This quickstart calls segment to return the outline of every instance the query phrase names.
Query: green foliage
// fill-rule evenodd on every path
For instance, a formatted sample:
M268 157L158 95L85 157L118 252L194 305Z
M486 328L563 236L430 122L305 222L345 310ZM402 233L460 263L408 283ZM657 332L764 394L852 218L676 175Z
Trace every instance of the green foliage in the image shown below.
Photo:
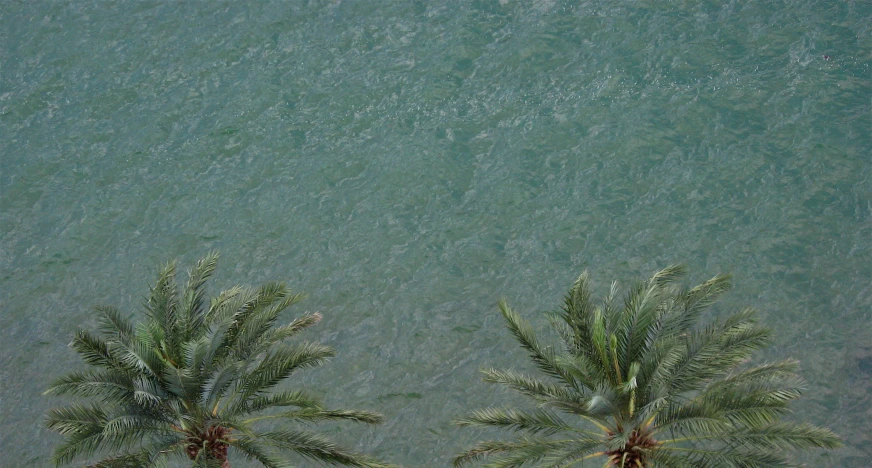
M98 333L79 330L70 345L91 368L60 377L51 384L45 394L90 399L94 403L70 405L48 411L46 425L66 437L54 454L53 462L60 466L82 457L107 456L91 466L99 467L163 467L171 457L191 459L195 466L228 467L227 452L229 448L268 467L291 467L282 454L291 451L305 458L332 464L366 467L383 466L368 457L345 450L323 436L300 429L263 430L258 422L268 420L305 424L325 420L341 420L377 424L384 419L379 414L366 411L327 409L319 397L300 391L274 391L275 387L299 370L321 365L334 354L332 349L316 343L287 341L303 330L319 322L320 314L306 314L284 325L278 325L280 314L303 297L277 282L255 288L235 287L207 300L205 287L218 262L214 252L198 262L189 273L187 285L181 290L176 282L176 266L172 262L162 269L145 304L146 320L135 325L113 307L98 307Z
M503 301L498 304L511 332L545 377L541 379L511 370L484 369L484 381L500 384L530 398L537 406L532 410L497 408L478 410L455 421L459 426L498 427L521 433L513 442L483 441L455 457L454 466L486 460L486 467L520 467L531 463L546 467L574 466L598 457L605 466L633 468L658 467L762 467L791 466L786 454L793 450L815 448L834 449L841 443L832 431L803 423L781 422L790 402L802 394L803 381L795 374L799 363L789 360L752 366L747 364L754 352L768 345L772 333L757 322L755 311L747 308L706 326L698 326L699 318L730 286L729 276L717 276L687 291L675 285L686 273L681 266L670 266L631 288L619 307L616 283L601 304L594 303L587 272L581 274L566 296L561 310L547 314L550 323L562 340L559 350L539 343L531 326Z

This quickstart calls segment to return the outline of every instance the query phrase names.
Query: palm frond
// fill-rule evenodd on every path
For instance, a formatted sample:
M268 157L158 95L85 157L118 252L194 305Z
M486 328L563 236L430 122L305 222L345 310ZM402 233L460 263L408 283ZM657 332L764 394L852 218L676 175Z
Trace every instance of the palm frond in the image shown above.
M248 317L234 344L234 351L236 355L243 359L260 354L279 341L287 337L292 336L304 328L320 321L320 315L312 315L304 316L292 323L280 328L275 327L278 317L285 309L303 298L304 294L291 294L282 284L282 289L276 293L277 301L268 304Z
M707 381L727 373L736 366L749 359L753 352L763 347L770 339L771 333L767 328L757 325L752 319L753 311L747 310L729 317L724 324L707 327L704 330L689 332L683 342L683 346L676 347L669 356L665 356L652 377L651 384L657 387L664 386L671 395L701 388Z
M716 276L693 288L680 296L680 302L683 306L677 325L676 331L682 331L686 330L697 322L699 315L718 300L723 294L731 289L731 275L716 275Z
M179 308L179 312L183 338L186 340L192 338L194 332L202 327L205 322L208 310L205 306L205 285L216 269L219 255L213 251L197 262L196 266L189 271L189 279Z
M539 345L531 326L515 312L509 308L505 301L500 301L499 304L500 309L507 322L507 326L514 335L523 348L528 351L534 363L538 367L545 373L563 381L568 384L572 385L573 381L572 376L559 366L552 350L543 348Z
M161 468L167 467L166 457L153 457L146 451L129 454L123 454L105 458L93 464L88 466L88 468Z
M743 385L758 385L781 386L783 379L793 379L798 378L795 373L799 367L799 362L793 359L787 359L785 360L758 365L739 371L728 376L723 379L711 382L706 388L711 390L721 387L737 387ZM797 386L802 386L798 381Z
M98 315L98 330L104 335L115 341L126 344L130 342L134 337L134 327L128 319L122 316L120 311L113 307L107 306L98 306L94 308Z
M239 286L234 286L219 293L218 296L211 298L210 305L205 317L204 326L209 326L216 322L221 322L230 318L234 310L238 310L238 298L246 293L246 288Z
M235 413L238 406L243 404L248 398L269 390L297 370L303 368L319 366L336 353L330 348L316 343L304 342L303 343L276 350L267 355L253 370L238 379L236 386L236 404L227 408L231 413Z
M224 334L224 340L217 357L222 358L227 354L239 351L239 342L241 338L250 338L252 334L265 332L264 328L252 326L252 318L256 322L259 316L265 312L269 313L271 305L285 298L287 288L281 283L271 282L254 289L247 289L232 302L236 309L230 317L230 325Z
M509 454L518 454L524 462L534 461L543 457L550 451L572 444L575 440L557 440L525 437L511 442L493 441L486 441L480 442L468 450L454 457L452 461L454 467L460 467L468 463L480 461L491 456Z
M669 266L668 266L653 274L651 278L645 283L658 288L663 288L685 277L687 273L687 267L683 264L674 264Z
M201 390L201 400L207 407L212 408L217 406L228 390L231 386L238 382L239 378L245 373L244 363L234 360L229 360L215 369L207 381L203 383Z
M257 441L280 449L292 451L311 460L324 463L363 467L379 465L368 457L342 449L324 436L304 431L281 430L260 433ZM252 441L246 436L238 439L244 443Z
M640 361L647 350L645 344L651 330L658 322L661 299L661 289L655 286L649 286L643 283L632 289L625 302L624 312L618 325L620 332L616 334L619 347L617 351L621 370L626 373L631 362ZM666 277L660 280L666 282ZM668 277L668 272L663 275ZM652 283L657 283L652 279Z
M139 443L146 437L153 434L166 435L171 432L166 426L156 425L153 420L128 416L111 417L96 406L73 405L68 407L50 410L47 416L47 427L66 436L65 441L54 451L53 460L56 466L70 463L75 457L90 456L101 450L125 451Z
M126 371L129 367L125 365L112 347L104 339L84 330L78 330L69 346L80 355L85 362L89 365L119 371Z
M132 395L134 391L130 376L116 371L94 370L87 371L73 372L65 376L53 380L44 394L61 396L66 395L82 397L94 397L104 401L110 401L114 399L124 399Z
M93 464L88 466L88 468L167 468L168 464L168 459L166 452L159 447L153 444L148 447L137 452L121 454L105 458Z
M61 444L53 451L52 461L55 466L61 466L70 463L74 458L83 456L87 457L92 455L100 449L103 441L101 437L102 431L98 426L87 431L76 432L69 434Z
M485 376L483 380L487 382L504 385L520 393L534 398L541 402L545 402L562 399L571 400L575 399L577 394L568 390L564 387L559 386L541 381L534 378L514 371L508 370L503 371L491 368L480 370Z
M46 413L46 423L48 428L62 434L86 433L100 428L108 421L109 417L102 407L96 404L88 405L83 405L78 404L65 407L53 408Z
M542 460L541 468L559 468L572 466L576 463L583 460L603 455L602 452L596 452L595 450L603 446L604 440L593 438L588 439L576 439L569 441L560 447L556 447L548 452Z
M246 437L234 440L231 443L233 447L240 450L247 459L252 460L256 460L262 464L265 468L294 468L294 464L272 453L268 448L263 446L255 439Z
M176 282L176 262L174 261L166 264L160 272L155 286L151 288L150 295L145 305L146 309L146 313L155 323L159 325L165 336L171 339L176 336L175 331L178 326L178 309L179 305L178 290ZM171 342L167 344L171 347L174 343Z
M735 450L711 450L692 448L665 447L657 451L653 451L651 457L653 462L668 468L715 468L726 467L749 468L774 468L791 466L782 455L776 453L743 449Z
M564 299L562 318L573 331L573 336L567 342L573 353L589 353L591 349L590 338L590 322L594 308L590 286L590 279L588 271L583 271L575 281Z
M310 407L297 410L277 413L272 415L254 418L245 422L269 418L277 418L308 422L312 422L332 420L345 420L370 424L381 424L384 420L384 416L378 413L368 411L356 410L330 410Z
M320 322L323 317L320 313L313 313L304 315L285 325L272 328L262 335L256 344L255 342L252 347L252 353L257 353L296 335L303 330Z
M461 426L486 427L491 426L504 428L517 431L523 431L532 434L542 433L546 435L551 435L563 431L577 432L578 430L565 422L554 412L543 409L538 409L530 411L523 411L510 408L488 408L474 411L468 416L455 419L454 424Z
M250 414L272 408L293 406L299 408L320 408L323 404L322 400L319 398L299 390L275 393L268 395L251 398L247 400L245 404L238 407L235 412L226 412L224 416L233 417L239 415Z
M767 426L740 430L725 436L719 437L721 441L732 443L763 450L790 450L816 448L835 449L841 446L841 439L829 429L819 427L806 423L774 423Z

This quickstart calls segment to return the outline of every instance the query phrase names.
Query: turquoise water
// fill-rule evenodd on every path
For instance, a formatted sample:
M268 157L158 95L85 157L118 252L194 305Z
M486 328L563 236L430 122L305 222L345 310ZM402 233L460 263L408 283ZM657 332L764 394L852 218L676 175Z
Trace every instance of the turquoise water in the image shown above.
M330 404L383 411L390 419L380 428L328 427L335 439L407 466L445 466L452 454L488 433L453 428L449 420L466 410L511 401L510 395L481 382L476 370L484 366L526 367L525 357L504 328L495 305L500 296L536 322L535 312L555 308L578 271L589 268L602 289L614 278L626 284L672 262L687 262L695 282L727 270L735 274L735 287L718 311L753 304L778 333L777 344L763 356L800 358L809 389L795 412L844 435L846 448L805 458L811 466L863 466L872 454L872 119L872 4L865 2L538 1L424 2L73 2L6 2L0 10L0 358L0 466L44 466L57 437L40 427L41 413L58 402L39 395L50 379L79 363L66 346L75 327L94 325L88 309L99 302L135 310L161 262L176 257L186 266L213 248L223 254L214 289L281 279L310 295L298 310L321 311L326 319L307 336L337 347L338 357L322 369L299 374L295 383L324 392Z

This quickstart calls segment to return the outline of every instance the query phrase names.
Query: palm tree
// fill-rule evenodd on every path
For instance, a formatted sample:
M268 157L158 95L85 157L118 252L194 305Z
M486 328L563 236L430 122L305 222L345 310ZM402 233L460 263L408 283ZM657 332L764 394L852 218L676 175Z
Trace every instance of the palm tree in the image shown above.
M271 420L306 423L327 420L345 420L374 424L382 421L382 415L367 411L326 409L320 398L299 390L272 390L297 370L319 366L335 354L331 348L311 342L286 343L288 339L321 320L321 314L305 314L287 324L276 326L280 313L303 297L293 293L282 283L268 283L256 288L234 287L207 301L205 287L217 264L217 254L211 253L195 265L183 290L176 284L176 266L174 262L163 268L144 305L147 320L135 326L114 307L98 307L99 334L78 330L70 345L91 368L71 373L52 382L46 394L85 397L94 402L51 409L47 414L47 427L66 436L52 458L56 465L66 464L78 457L109 454L91 467L142 467L165 466L169 457L188 457L194 465L229 468L228 453L229 448L268 467L290 467L282 453L289 452L324 463L366 467L383 466L369 458L340 448L324 436L297 428L262 429L262 423Z
M566 296L561 311L548 314L550 322L563 341L561 351L539 344L530 325L501 300L500 308L512 333L547 379L539 379L511 370L483 369L485 381L504 385L537 402L537 409L527 411L509 408L480 409L454 422L462 426L497 427L523 433L513 441L485 441L454 457L454 466L489 459L488 467L520 467L529 464L552 467L578 466L599 457L597 466L629 468L666 467L767 467L790 466L785 452L797 449L839 447L839 438L831 431L804 423L781 422L790 401L800 396L803 383L796 374L798 362L789 360L753 365L747 364L753 353L770 342L771 331L757 323L754 310L746 309L704 327L696 326L701 316L730 286L729 276L717 276L687 291L674 285L686 273L682 266L670 266L630 289L622 305L618 304L616 282L599 306L593 303L587 271L579 277Z

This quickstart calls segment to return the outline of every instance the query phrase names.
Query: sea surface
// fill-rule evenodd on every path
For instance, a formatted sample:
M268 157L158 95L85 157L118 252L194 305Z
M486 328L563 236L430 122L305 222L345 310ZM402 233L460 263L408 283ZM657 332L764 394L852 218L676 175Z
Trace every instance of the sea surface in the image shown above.
M324 426L324 431L349 446L410 467L447 466L452 455L482 438L505 437L499 433L456 428L449 421L471 409L522 401L480 379L480 367L531 368L526 357L505 328L495 303L503 297L550 340L541 312L556 309L577 274L588 268L600 294L616 279L625 287L674 262L689 265L689 283L732 271L735 286L710 316L753 305L778 338L758 359L798 358L808 385L794 416L830 427L845 438L844 449L799 458L813 467L867 466L872 452L872 5L866 1L345 1L5 1L0 8L0 467L45 466L60 437L41 427L42 413L63 401L40 395L52 378L83 365L67 346L76 327L94 327L93 305L109 304L137 314L160 265L175 257L183 270L213 249L222 255L212 291L280 279L309 297L287 315L318 310L326 318L304 336L336 347L338 356L321 368L294 375L292 385L324 393L329 405L382 411L389 419L380 427Z

